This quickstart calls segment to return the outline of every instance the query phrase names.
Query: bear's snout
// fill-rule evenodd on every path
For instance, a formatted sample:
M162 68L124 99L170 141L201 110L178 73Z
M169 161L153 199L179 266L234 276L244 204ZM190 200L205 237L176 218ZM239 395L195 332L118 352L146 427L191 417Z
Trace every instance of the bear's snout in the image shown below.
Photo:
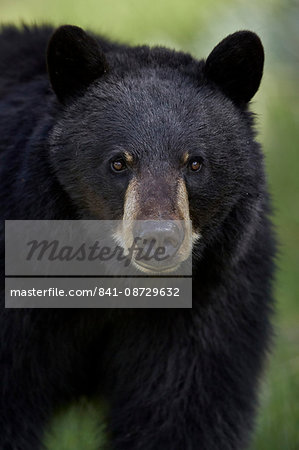
M163 269L177 265L179 261L178 252L184 239L184 231L183 227L179 221L153 220L148 220L144 221L136 221L133 226L133 238L137 248L138 252L135 258L135 262L140 266L151 268L152 270Z

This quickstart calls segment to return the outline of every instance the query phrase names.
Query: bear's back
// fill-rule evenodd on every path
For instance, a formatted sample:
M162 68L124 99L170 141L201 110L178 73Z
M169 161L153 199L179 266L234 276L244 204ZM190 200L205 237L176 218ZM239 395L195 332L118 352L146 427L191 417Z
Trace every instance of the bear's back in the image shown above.
M48 25L40 26L28 26L24 25L19 28L12 26L3 26L0 30L0 99L10 94L12 90L25 83L29 83L39 78L43 78L48 82L46 62L46 51L49 40L55 28ZM110 43L107 39L97 38L104 51L109 51L124 47Z
M13 26L6 26L2 28L0 35L0 98L8 94L10 90L21 83L25 83L41 76L46 75L46 61L45 52L49 38L53 30L50 26L38 27L30 27L24 26L19 29Z

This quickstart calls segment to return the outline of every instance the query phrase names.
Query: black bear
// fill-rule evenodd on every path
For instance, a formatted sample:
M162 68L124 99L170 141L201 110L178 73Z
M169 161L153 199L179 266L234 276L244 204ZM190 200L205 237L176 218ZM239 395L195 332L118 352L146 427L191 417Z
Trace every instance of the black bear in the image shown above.
M0 320L0 362L1 380L0 403L0 450L33 450L42 448L44 427L54 407L78 395L98 392L106 397L110 405L109 421L110 445L114 450L238 450L247 448L254 423L258 383L271 338L272 284L275 250L261 147L256 141L252 114L248 109L249 102L258 89L263 72L264 52L259 37L251 31L240 31L228 36L216 46L206 60L197 60L187 54L157 47L119 45L85 32L76 26L63 26L54 31L51 27L3 27L0 37L0 143L1 272L4 273L4 219L156 219L191 218L193 234L193 309L97 309L2 309Z

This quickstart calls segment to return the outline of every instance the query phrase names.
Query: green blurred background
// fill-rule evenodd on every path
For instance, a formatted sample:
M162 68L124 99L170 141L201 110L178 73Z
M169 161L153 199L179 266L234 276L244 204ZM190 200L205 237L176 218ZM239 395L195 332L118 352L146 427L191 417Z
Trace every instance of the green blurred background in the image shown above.
M258 33L264 43L266 54L265 72L261 88L252 103L252 109L258 113L257 126L266 157L268 177L275 210L275 222L280 242L280 250L276 288L277 308L275 320L276 328L276 345L270 358L260 398L261 406L252 450L299 450L299 259L298 251L299 233L299 148L299 93L298 89L299 61L299 2L290 0L268 0L260 1L227 0L223 3L219 0L76 0L0 0L1 23L37 23L50 22L56 24L70 23L91 29L115 39L133 44L160 44L187 51L199 58L206 57L213 47L226 35L239 29L249 29ZM75 404L57 413L49 427L46 438L47 450L95 450L104 440L104 408L101 404L102 417L98 418L98 404L82 399Z

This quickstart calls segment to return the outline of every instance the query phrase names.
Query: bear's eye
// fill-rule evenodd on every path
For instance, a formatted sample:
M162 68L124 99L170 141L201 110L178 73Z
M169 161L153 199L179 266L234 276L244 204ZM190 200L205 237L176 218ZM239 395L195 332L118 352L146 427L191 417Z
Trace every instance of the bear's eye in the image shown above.
M127 168L125 160L121 158L119 158L111 162L111 167L114 172L120 172L126 169Z
M191 171L196 172L200 171L202 167L203 163L203 161L201 157L197 157L197 158L192 159L189 161L189 165L188 165Z

